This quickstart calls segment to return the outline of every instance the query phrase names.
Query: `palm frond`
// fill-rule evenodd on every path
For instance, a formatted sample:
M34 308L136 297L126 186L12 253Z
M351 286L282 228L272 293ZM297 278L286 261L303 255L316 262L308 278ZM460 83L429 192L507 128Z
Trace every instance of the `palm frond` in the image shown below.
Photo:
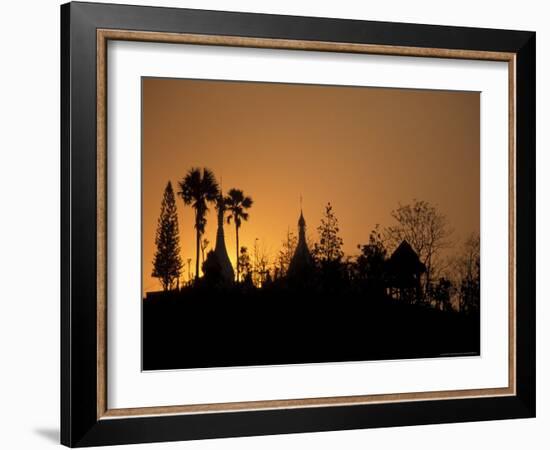
M233 204L238 204L242 202L244 198L244 194L242 190L234 188L233 188L228 191L228 200Z

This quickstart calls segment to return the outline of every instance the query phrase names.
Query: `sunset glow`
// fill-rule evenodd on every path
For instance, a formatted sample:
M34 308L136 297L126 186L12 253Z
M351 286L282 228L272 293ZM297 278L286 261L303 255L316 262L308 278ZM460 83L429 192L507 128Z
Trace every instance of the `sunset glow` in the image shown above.
M301 207L306 223L308 239L317 240L317 230L325 205L330 201L337 216L345 255L357 254L357 245L367 243L371 231L377 223L383 227L392 224L391 210L416 198L428 201L446 215L455 231L453 239L462 240L472 232L479 233L480 211L480 132L480 93L237 82L143 78L142 200L143 291L160 290L160 284L151 274L155 243L155 231L164 189L169 180L175 187L192 166L212 169L225 194L231 188L238 188L253 199L249 220L243 222L239 233L240 245L248 248L252 258L255 246L272 259L276 256L288 230L296 233ZM183 282L189 279L188 266L194 274L195 250L194 210L177 197L181 255L184 266ZM216 211L210 204L205 233L211 250L216 242ZM233 224L225 224L225 241L231 262L235 265L235 228Z

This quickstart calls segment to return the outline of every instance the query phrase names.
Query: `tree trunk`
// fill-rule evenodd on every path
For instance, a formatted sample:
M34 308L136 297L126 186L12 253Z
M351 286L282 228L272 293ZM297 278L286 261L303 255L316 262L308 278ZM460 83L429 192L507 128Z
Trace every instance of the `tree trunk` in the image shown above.
M426 267L426 286L424 291L424 295L427 299L431 281L431 255L430 253L427 260L425 265Z
M198 280L199 276L199 268L200 248L200 235L201 237L200 228L200 222L199 217L197 212L196 217L196 267L195 280Z
M236 272L237 274L236 279L238 283L240 279L240 273L239 254L239 242L238 227L235 220L236 236L236 258L237 256L236 263Z

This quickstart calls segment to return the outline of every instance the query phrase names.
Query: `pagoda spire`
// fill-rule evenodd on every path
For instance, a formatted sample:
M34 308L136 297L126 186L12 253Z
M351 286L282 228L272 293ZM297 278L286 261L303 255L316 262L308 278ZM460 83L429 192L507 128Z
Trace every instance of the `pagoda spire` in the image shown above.
M218 214L218 223L215 248L214 252L221 268L221 274L224 280L228 282L233 282L235 278L235 274L228 255L225 243L224 232L225 203L221 189L220 192L216 207Z
M302 202L302 196L300 196L300 214L298 222L298 242L293 256L289 265L288 272L289 277L294 277L305 276L313 270L314 266L314 262L307 244L306 233L306 222L303 215Z

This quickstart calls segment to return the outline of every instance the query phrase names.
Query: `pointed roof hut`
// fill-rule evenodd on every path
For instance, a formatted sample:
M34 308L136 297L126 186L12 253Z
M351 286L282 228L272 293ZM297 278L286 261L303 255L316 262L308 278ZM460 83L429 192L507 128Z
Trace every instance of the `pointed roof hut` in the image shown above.
M300 276L311 272L314 268L314 262L308 247L307 244L305 229L306 231L306 223L301 209L298 225L298 242L295 251L288 268L288 276L293 277Z
M225 203L221 194L219 195L216 207L218 214L218 225L216 237L216 242L214 252L220 266L220 274L224 282L233 282L235 278L235 274L228 255L225 243L224 232L224 223Z
M390 271L399 274L407 275L424 273L426 269L424 264L420 260L417 254L409 243L405 240L403 240L392 254L390 257L388 262Z
M407 241L404 239L392 254L387 262L388 284L391 292L393 287L397 289L396 293L398 298L403 298L412 301L420 296L420 278L422 274L426 272L426 267L420 260L418 255Z

